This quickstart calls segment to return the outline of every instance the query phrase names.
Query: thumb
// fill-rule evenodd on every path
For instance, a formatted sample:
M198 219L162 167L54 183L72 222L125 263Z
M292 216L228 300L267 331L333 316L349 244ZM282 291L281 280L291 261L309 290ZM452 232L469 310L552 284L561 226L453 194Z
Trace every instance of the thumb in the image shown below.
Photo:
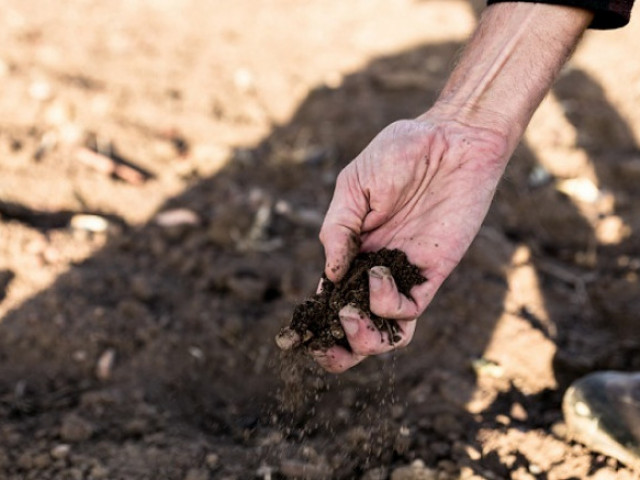
M337 179L334 195L324 220L320 233L320 240L324 247L326 261L325 272L327 278L333 282L339 281L345 274L352 260L359 252L361 243L360 237L363 221L369 209L367 197L359 186L355 169L351 164L341 172Z

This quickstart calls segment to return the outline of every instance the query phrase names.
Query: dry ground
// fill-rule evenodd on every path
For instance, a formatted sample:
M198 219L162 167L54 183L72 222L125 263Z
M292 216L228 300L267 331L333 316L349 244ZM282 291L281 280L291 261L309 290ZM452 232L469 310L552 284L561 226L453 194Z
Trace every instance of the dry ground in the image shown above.
M536 116L507 173L482 233L421 322L414 343L405 351L372 360L339 377L319 373L310 363L295 368L278 356L272 339L295 305L314 289L324 259L316 236L338 172L382 127L396 119L418 115L432 103L474 23L479 5L456 0L237 0L233 2L195 0L67 1L6 0L0 10L0 400L0 476L4 479L270 479L287 478L439 479L496 478L531 479L634 478L629 470L566 439L558 403L568 382L593 369L639 369L640 171L640 64L636 60L640 22L615 32L590 32ZM89 148L124 159L140 168L108 172ZM188 224L168 226L159 212L185 208ZM89 224L81 213L100 214L109 228ZM304 390L286 387L290 378L303 378Z

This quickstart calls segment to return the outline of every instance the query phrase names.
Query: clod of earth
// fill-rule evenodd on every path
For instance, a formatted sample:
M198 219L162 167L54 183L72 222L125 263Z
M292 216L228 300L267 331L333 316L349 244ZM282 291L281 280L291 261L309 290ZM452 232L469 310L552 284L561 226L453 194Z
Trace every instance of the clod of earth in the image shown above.
M423 283L427 280L416 266L409 262L405 253L400 250L381 249L375 252L362 253L356 256L344 278L335 284L323 276L322 290L315 294L311 298L296 306L289 326L283 328L277 336L275 341L280 349L287 350L302 347L312 350L325 350L335 345L350 349L346 336L339 319L339 312L346 305L353 305L370 318L375 326L381 333L386 332L388 340L392 345L400 340L400 328L395 320L382 318L371 312L369 302L369 282L368 271L375 266L383 266L389 268L399 291L406 296L410 296L410 290L415 286Z

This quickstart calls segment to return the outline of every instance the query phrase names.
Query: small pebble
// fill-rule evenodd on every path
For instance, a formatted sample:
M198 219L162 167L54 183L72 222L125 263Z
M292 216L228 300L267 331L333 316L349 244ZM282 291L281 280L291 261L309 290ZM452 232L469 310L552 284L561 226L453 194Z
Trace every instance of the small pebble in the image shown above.
M115 360L116 353L114 349L110 348L103 352L99 358L96 365L96 377L100 380L104 381L110 378Z
M50 454L54 459L63 459L68 457L71 450L71 449L70 445L66 444L60 444L58 445L57 445L51 449Z
M158 225L165 228L175 227L188 225L189 226L196 226L200 224L201 220L198 214L192 210L185 208L176 208L174 209L166 210L157 214L154 219L154 222Z
M506 426L510 425L511 421L511 419L506 415L502 414L498 414L497 416L496 414L496 422L500 424Z
M94 233L102 233L109 229L109 221L99 215L85 214L76 214L71 218L70 225L72 229L86 231Z
M288 327L286 327L276 336L275 341L277 345L281 350L285 351L290 350L300 344L301 339L299 334L294 330Z
M515 420L525 422L528 418L528 414L525 408L519 403L517 402L512 405L510 412L510 416Z
M465 446L465 451L469 458L474 461L480 460L482 456L480 452L475 448L470 445Z

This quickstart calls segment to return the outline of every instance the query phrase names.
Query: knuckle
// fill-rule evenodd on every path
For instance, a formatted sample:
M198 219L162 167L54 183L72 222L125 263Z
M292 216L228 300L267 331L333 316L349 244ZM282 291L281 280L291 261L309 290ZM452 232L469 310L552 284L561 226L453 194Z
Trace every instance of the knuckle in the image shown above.
M347 167L343 168L338 174L336 178L335 189L338 190L342 189L344 187L348 184L350 175L350 169L348 165Z
M318 235L318 238L323 245L324 245L327 239L327 229L326 225L323 224Z

